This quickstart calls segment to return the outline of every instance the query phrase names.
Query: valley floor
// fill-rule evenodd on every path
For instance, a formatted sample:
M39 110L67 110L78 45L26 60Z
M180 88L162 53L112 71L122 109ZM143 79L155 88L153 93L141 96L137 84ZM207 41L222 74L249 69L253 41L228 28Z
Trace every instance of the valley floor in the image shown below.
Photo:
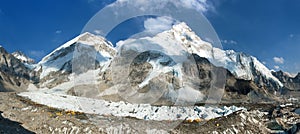
M204 123L202 122L190 122L184 121L171 130L165 130L170 125L174 125L172 121L151 121L141 120L134 118L124 117L102 116L70 111L64 111L35 103L25 98L20 97L15 93L0 93L0 111L3 112L0 116L0 134L7 134L14 133L12 134L41 133L97 133L159 133L157 134L166 133L244 133L260 133L283 132L284 129L288 133L296 133L299 131L300 123L300 118L299 113L296 112L299 107L298 105L282 105L281 107L270 105L242 105L248 109L248 110L239 111L230 115L210 120Z

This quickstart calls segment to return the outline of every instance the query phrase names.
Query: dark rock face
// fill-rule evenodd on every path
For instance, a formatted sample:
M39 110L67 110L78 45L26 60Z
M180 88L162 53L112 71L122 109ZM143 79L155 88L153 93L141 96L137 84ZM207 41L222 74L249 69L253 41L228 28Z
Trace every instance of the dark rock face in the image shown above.
M252 66L252 71L254 78L253 82L260 88L262 88L268 91L269 93L276 94L276 92L279 92L279 94L282 87L275 81L271 79L267 79L266 76L264 76L254 68L254 65L250 65Z
M225 92L223 96L222 101L225 103L229 103L250 102L255 102L272 101L274 96L274 91L278 90L279 87L278 87L277 83L268 80L255 71L255 80L247 80L239 79L235 78L233 74L231 74L228 70L221 67L217 67L212 64L205 58L200 57L197 55L193 55L197 64L199 72L199 80L200 78L199 86L199 90L209 92L207 91L212 85L213 80L213 76L217 71L215 70L218 70L224 73L225 71L225 79L224 83L225 88ZM220 76L216 78L222 78L222 76ZM219 80L219 82L223 83L223 82Z
M286 89L294 91L300 91L300 73L294 77L292 77L286 74L282 71L277 71L279 72L272 72L272 74L280 80L284 85Z
M12 55L7 52L4 48L0 47L0 91L21 91L27 88L25 87L29 84L30 80L34 79L34 76L31 76L31 70L24 65L20 60L16 58Z

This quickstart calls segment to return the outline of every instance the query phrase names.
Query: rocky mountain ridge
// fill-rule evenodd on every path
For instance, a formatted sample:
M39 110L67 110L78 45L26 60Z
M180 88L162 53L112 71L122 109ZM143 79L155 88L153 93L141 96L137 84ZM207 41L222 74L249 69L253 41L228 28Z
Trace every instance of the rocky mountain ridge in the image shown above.
M15 58L19 59L22 63L31 64L35 64L35 60L34 60L31 58L30 58L22 52L20 51L15 51L17 52L13 52L12 54Z
M15 57L11 54L6 51L3 47L0 47L0 91L24 91L24 88L25 90L33 77L34 79L34 76L31 76L31 69L26 66L23 62Z
M295 76L294 77L289 75L282 71L278 71L276 72L272 72L272 74L276 77L284 84L285 88L289 89L290 90L300 90L300 73L299 73Z

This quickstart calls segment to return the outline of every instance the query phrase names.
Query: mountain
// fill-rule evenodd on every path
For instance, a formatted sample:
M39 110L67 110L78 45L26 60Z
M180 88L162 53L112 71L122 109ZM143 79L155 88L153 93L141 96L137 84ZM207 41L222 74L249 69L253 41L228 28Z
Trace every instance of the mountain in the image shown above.
M290 100L298 100L299 96L300 98L300 92L299 94L300 88L300 73L299 73L295 76L291 76L291 75L285 72L281 71L276 71L278 72L272 72L272 74L280 80L283 84L284 85L282 94L287 97L284 97Z
M162 32L152 37L145 37L137 39L129 39L119 42L116 47L103 37L97 36L90 33L84 33L69 41L53 51L36 64L32 64L31 59L19 52L11 54L4 52L6 57L13 61L13 66L7 67L11 73L4 76L15 75L7 78L20 77L24 77L25 83L30 83L28 90L37 89L52 92L103 99L113 101L125 100L130 101L148 102L153 100L157 104L182 104L183 102L196 103L201 103L211 97L216 97L223 94L222 102L248 102L277 101L279 96L285 93L285 87L296 87L294 83L298 83L299 77L291 78L272 72L266 67L256 58L247 54L213 47L211 43L203 40L198 36L184 23L174 25L172 29ZM2 63L6 67L5 57ZM135 99L142 96L149 98ZM23 68L16 70L14 67ZM148 95L152 93L156 96ZM222 90L225 89L224 95Z
M95 50L96 56L96 65L93 69L101 68L116 54L115 50L110 42L103 38L89 33L83 33L56 49L46 56L38 63L34 69L37 74L35 75L39 76L38 84L37 84L39 88L52 88L56 86L65 82L69 82L71 78L69 77L72 72L72 60L76 50L75 48L84 47L92 47L92 50ZM88 52L83 55L90 53ZM65 87L68 88L73 88L71 87ZM88 63L91 64L93 63Z
M276 77L283 83L284 87L290 90L300 90L300 73L299 73L295 76L294 77L282 71L278 71L276 72L272 72L272 74Z
M13 55L9 53L1 46L0 47L0 91L24 91L27 87L33 77L31 74L31 70L27 66L23 64L24 62L17 58Z
M254 57L243 53L236 52L232 50L222 50L218 48L214 48L211 44L200 39L185 23L181 23L173 28L173 29L164 33L169 34L174 34L175 39L183 44L188 48L190 53L193 53L198 55L209 60L212 64L216 66L225 68L231 72L237 79L249 80L254 81L257 85L261 86L266 86L273 89L278 89L283 86L281 82L276 78L272 75L271 71L260 62Z
M22 63L30 64L34 64L36 62L34 60L30 58L20 51L15 51L17 52L13 52L12 54L15 58L19 59Z
M143 61L143 64L136 66L142 69L148 68L146 72L142 75L140 74L133 77L135 79L140 83L145 83L141 80L145 79L147 85L151 82L158 81L162 84L160 87L165 87L166 91L162 97L175 103L177 99L175 96L185 100L189 98L193 98L193 101L201 102L208 94L207 89L210 89L214 81L213 75L215 71L220 72L225 72L226 76L224 82L226 90L223 100L234 102L245 101L264 101L276 99L276 95L280 94L283 85L277 78L273 76L270 70L268 69L254 57L243 53L236 52L232 50L223 50L213 47L210 43L203 40L199 37L184 23L177 24L170 30L160 33L153 37L146 37L138 39L129 39L118 43L120 53L140 53L147 49L163 50L170 55L176 55L183 52L187 55L193 55L197 65L197 69L190 72L181 72L184 68L184 64L172 64L172 61L164 56L157 57L161 59L153 58L157 53L149 51L147 55L136 59ZM185 82L180 79L180 75L187 76L194 76L196 71L200 72L198 77L190 77L190 81L194 81L191 86L190 90L181 91L183 86L179 84ZM159 69L161 71L153 76L152 73L157 66L156 73ZM193 97L180 95L185 93L193 94ZM173 86L173 90L169 90L168 85ZM147 77L149 69L151 78ZM164 64L156 61L162 61L169 64ZM160 45L155 48L156 43ZM159 56L164 54L158 52ZM180 44L175 47L174 44ZM175 76L174 74L179 74L179 76ZM201 85L193 84L195 82ZM117 77L118 80L123 78ZM161 75L161 73L165 73L165 75ZM147 91L150 89L142 89ZM126 91L124 95L128 94ZM121 76L122 72L118 75ZM147 88L144 84L143 87ZM221 84L219 88L222 88ZM264 98L261 100L258 98ZM161 100L164 102L167 100Z

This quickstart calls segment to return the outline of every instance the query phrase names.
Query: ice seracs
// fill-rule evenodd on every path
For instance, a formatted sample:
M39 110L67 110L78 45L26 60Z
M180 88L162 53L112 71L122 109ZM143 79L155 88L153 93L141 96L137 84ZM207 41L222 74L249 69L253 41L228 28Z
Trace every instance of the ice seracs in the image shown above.
M133 117L138 119L160 121L165 121L188 120L186 119L193 120L200 119L204 120L208 120L219 117L228 115L234 112L247 109L241 107L231 106L229 107L225 106L221 107L209 106L152 106L149 104L133 104L121 101L119 102L112 102L101 100L73 96L57 94L48 94L41 92L26 92L18 94L28 98L33 101L38 102L44 105L61 109L82 112L91 114L106 115L110 115L122 117Z

